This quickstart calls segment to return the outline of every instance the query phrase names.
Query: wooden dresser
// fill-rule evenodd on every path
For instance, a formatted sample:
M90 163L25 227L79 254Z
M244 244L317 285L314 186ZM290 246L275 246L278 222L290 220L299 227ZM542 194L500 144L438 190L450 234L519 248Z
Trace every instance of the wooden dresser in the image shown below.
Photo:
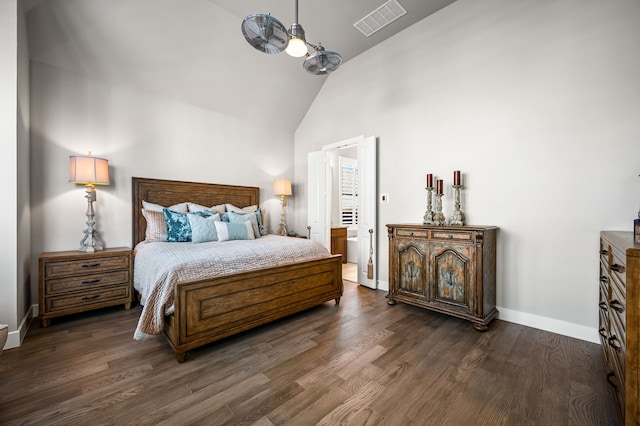
M342 254L342 262L343 264L347 263L347 227L336 227L331 229L331 254Z
M485 331L489 322L496 317L496 250L497 228L482 226L429 226L417 224L388 224L389 248L389 285L388 304L394 304L399 301L458 317L471 321L477 330Z
M639 384L640 367L639 352L640 330L639 324L640 318L640 244L633 244L633 232L602 231L600 237L599 333L608 371L606 379L610 385L617 409L619 424L634 425L640 424L640 408L638 402L640 395Z
M133 265L132 250L128 248L111 248L89 253L77 251L49 252L42 253L39 259L39 314L42 327L49 327L51 318L121 304L128 310L131 306L133 293L132 288L132 271Z

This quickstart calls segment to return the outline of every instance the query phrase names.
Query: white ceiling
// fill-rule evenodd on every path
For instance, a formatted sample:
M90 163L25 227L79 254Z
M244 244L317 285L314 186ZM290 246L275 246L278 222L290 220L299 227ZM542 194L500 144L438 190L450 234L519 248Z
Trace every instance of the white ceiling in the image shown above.
M269 55L253 49L243 38L240 27L243 18L252 13L269 13L288 27L294 22L294 0L287 0L24 0L28 26L30 54L32 60L116 84L152 92L158 95L237 117L245 117L294 130L317 94L326 76L316 76L306 73L302 67L303 58L292 58L285 54ZM345 62L455 1L451 0L398 0L408 13L368 38L353 27L354 23L383 4L387 0L299 0L299 22L305 30L307 39L312 44L321 43L326 49L340 53Z

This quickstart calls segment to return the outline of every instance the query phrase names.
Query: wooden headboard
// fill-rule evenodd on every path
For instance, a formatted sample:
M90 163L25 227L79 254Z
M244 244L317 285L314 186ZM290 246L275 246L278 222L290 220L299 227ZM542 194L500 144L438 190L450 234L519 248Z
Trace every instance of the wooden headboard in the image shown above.
M132 248L145 239L146 221L142 213L142 201L159 204L167 207L182 202L191 202L206 206L212 206L227 203L242 207L259 204L259 187L254 187L212 184L192 182L152 179L132 177Z

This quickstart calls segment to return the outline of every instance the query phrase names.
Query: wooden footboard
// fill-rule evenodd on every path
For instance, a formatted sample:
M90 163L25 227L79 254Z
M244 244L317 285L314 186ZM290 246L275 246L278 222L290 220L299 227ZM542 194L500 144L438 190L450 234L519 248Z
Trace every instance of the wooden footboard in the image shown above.
M338 305L343 291L341 255L323 259L230 275L192 282L177 284L175 294L175 313L166 319L165 333L180 363L185 361L187 351L326 302L333 298Z

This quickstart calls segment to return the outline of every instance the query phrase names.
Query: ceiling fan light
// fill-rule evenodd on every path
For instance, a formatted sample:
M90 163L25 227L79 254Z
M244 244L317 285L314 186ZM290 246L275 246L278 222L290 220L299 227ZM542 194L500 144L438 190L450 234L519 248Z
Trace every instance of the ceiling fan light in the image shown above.
M285 51L291 56L296 57L301 57L305 56L308 52L305 40L300 38L295 38L291 37L289 41L288 45Z
M306 55L308 51L305 39L305 34L304 30L301 25L297 23L292 24L288 32L289 36L288 46L285 50L290 56L297 57L301 57Z

